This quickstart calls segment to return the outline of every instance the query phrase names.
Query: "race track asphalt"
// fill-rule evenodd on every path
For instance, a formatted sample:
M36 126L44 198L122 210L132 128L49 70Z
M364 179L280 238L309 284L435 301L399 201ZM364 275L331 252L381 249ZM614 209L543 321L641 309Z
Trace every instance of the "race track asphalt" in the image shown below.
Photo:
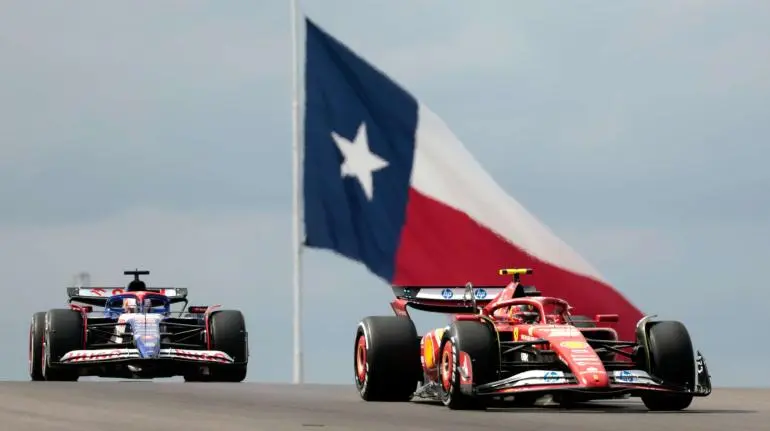
M44 382L0 382L0 430L11 431L81 430L99 429L112 431L133 430L211 430L230 431L335 430L380 431L506 429L520 431L574 430L651 431L678 430L770 430L770 389L715 389L710 397L695 400L687 411L672 413L649 413L638 400L594 403L572 410L545 407L467 412L451 411L442 406L423 403L368 403L359 399L353 386L303 385L172 383L104 381L68 383Z

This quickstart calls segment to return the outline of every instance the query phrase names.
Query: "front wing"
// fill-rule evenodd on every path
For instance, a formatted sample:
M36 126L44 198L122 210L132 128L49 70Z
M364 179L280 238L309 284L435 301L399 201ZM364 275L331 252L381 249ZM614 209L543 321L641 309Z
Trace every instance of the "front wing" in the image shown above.
M202 363L229 364L235 363L233 358L224 352L212 350L200 350L178 349L172 348L160 349L159 355L151 357L142 357L137 348L124 348L120 349L109 349L79 350L71 351L64 355L59 362L61 364L87 364L121 362L132 362L152 360L165 360Z
M609 386L592 387L579 383L574 374L560 371L538 370L531 370L497 381L465 389L479 396L503 396L526 392L535 392L550 393L564 391L576 391L586 393L605 393L603 394L637 392L641 391L688 392L696 396L707 396L710 392L710 385L706 386L697 385L695 391L689 391L688 389L669 385L641 370L622 370L609 372Z

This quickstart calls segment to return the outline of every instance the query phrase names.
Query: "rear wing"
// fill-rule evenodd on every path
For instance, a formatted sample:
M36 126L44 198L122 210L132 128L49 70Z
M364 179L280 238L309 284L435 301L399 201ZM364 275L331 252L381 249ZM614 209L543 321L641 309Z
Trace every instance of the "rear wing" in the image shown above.
M88 305L104 307L109 297L127 292L125 288L118 287L85 288L79 287L67 287L68 303L77 302ZM187 302L187 298L188 292L187 288L159 287L146 288L147 291L152 292L161 293L169 298L171 304Z
M407 306L421 311L445 313L457 313L476 312L476 308L487 304L505 289L507 285L484 285L474 286L469 283L464 286L451 286L447 285L439 286L391 286L396 299L391 305L397 315L405 315Z
M533 269L525 268L506 268L498 270L498 274L502 276L512 276L512 282L498 285L473 285L470 281L463 286L451 285L401 286L391 286L396 299L390 304L396 315L408 317L408 307L423 311L445 313L476 313L510 286L514 286L513 297L540 296L540 292L533 286L525 286L520 283L521 275L528 275L533 273Z

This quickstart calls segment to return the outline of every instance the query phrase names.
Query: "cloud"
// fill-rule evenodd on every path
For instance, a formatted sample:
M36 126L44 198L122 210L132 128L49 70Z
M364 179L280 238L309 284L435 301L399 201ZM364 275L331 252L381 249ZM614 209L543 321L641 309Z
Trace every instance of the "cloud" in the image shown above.
M271 6L247 7L233 3L223 8L200 2L133 2L130 7L87 1L65 6L31 7L23 2L11 2L0 18L0 47L7 62L0 92L0 200L8 203L0 214L0 221L19 223L48 223L105 217L135 205L165 205L177 208L235 204L246 201L275 202L285 189L265 186L272 179L288 180L288 170L271 168L282 163L288 169L288 42L281 22L259 18L272 12ZM285 113L276 107L286 105Z
M469 3L443 9L435 2L417 2L408 13L384 1L351 6L344 15L331 3L304 2L305 10L323 26L398 79L439 113L505 187L537 206L546 198L530 197L535 190L549 191L548 201L560 202L568 186L594 190L598 199L609 200L613 186L645 190L661 188L707 196L709 189L742 188L757 181L755 172L765 172L753 153L768 130L762 119L769 114L761 79L766 62L757 43L766 31L759 24L767 7L729 9L726 3L698 2L675 7L619 4L600 8L587 1L558 6L505 4L480 6ZM12 66L6 76L1 113L0 199L13 203L0 217L13 222L102 217L144 202L176 208L239 207L248 201L288 206L289 150L288 22L273 19L289 12L277 4L214 6L196 2L139 4L127 9L86 1L81 8L30 8L20 1L3 14L0 38ZM712 177L715 164L742 166L727 177ZM733 53L728 69L714 65L726 53ZM101 202L98 207L86 212L73 202ZM537 177L537 187L519 186ZM741 141L725 154L725 144Z
M78 169L92 170L94 165L105 165L113 171L116 165L135 165L158 176L158 166L148 166L147 159L183 164L225 130L253 133L244 124L227 122L227 116L260 113L264 110L252 95L276 102L283 96L270 85L259 88L259 82L282 81L288 67L287 40L277 34L279 30L270 20L255 25L253 14L260 14L261 9L213 8L201 2L133 2L130 7L87 1L65 6L54 4L47 8L29 7L23 2L10 3L0 18L0 46L7 61L0 97L5 101L0 107L1 166L22 176L33 177L50 169L65 168L78 177ZM191 129L190 124L203 126Z

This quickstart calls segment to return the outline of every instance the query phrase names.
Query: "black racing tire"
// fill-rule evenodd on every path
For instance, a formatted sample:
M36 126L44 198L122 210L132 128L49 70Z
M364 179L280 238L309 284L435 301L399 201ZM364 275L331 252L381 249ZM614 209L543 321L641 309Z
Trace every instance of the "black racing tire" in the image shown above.
M29 332L29 374L32 381L41 381L45 380L43 373L44 348L45 324L45 320L46 312L35 312L32 317Z
M206 382L210 381L210 375L203 375L199 368L193 367L187 371L183 376L184 382L188 383L195 382Z
M212 350L222 351L232 357L236 364L216 366L210 368L211 374L205 378L205 381L238 383L244 381L247 375L249 349L248 348L248 336L243 312L236 310L220 310L212 312L209 322L210 337Z
M402 402L410 401L421 377L420 348L419 339L415 325L409 318L396 316L370 316L362 320L357 327L354 348L354 380L360 396L364 401L379 401Z
M84 334L83 317L80 312L69 309L51 309L45 315L44 355L42 367L42 373L46 381L77 381L79 378L78 369L68 366L58 366L54 364L70 351L83 349Z
M439 390L440 398L443 404L453 410L472 410L485 409L487 405L481 400L468 395L461 391L460 359L460 352L466 352L470 358L473 380L472 385L477 386L495 380L500 366L499 344L492 328L485 323L477 321L458 321L453 323L443 335L440 348L439 375Z
M648 329L648 337L650 360L650 374L661 379L667 384L677 385L693 390L696 371L693 345L687 329L680 321L661 321L652 323ZM690 405L693 399L693 394L674 394L658 392L645 392L641 397L643 402L648 409L655 411L677 411L685 409Z

